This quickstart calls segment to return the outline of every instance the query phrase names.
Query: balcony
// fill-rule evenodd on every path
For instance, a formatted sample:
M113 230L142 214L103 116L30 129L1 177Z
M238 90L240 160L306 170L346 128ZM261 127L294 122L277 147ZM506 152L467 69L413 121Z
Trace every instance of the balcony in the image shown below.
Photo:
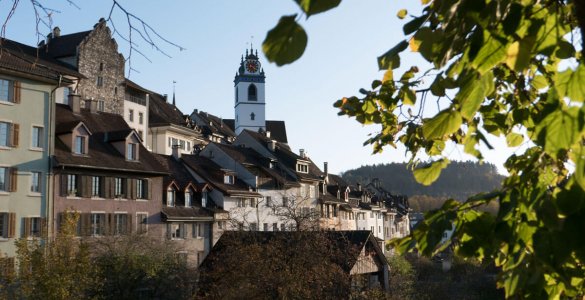
M125 100L136 103L137 104L141 105L146 106L146 99L136 96L129 95L125 95Z

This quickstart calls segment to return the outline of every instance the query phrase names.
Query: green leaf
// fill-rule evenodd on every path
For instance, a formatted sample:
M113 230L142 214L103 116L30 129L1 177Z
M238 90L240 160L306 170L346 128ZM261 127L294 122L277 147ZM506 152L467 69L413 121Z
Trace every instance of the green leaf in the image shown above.
M559 150L568 150L577 139L579 137L580 127L579 123L576 117L578 113L578 108L573 107L568 109L559 109L550 114L540 122L536 130L538 135L540 136L544 133L544 148L547 153L554 157L556 157Z
M503 61L506 57L507 48L506 45L506 41L502 38L491 35L488 31L485 31L483 43L476 56L472 61L472 66L478 70L480 74L484 74L495 66Z
M548 86L548 83L545 77L541 75L536 75L533 79L531 83L532 87L538 90L542 89Z
M418 30L427 19L427 15L423 15L414 19L407 23L403 26L403 31L405 35L408 35Z
M523 136L520 134L512 132L510 132L506 137L506 141L509 147L516 147L523 143Z
M279 66L291 63L295 61L302 56L307 44L307 35L304 30L295 20L297 14L294 15L281 17L278 23L273 29L268 32L262 46L265 54L269 61L274 62Z
M399 19L403 19L407 16L407 12L408 13L406 9L402 9L398 11L397 16Z
M456 97L461 104L461 114L466 120L471 120L483 102L486 96L492 93L494 89L494 79L492 73L487 73L480 77L478 81L472 79L466 81L459 92Z
M580 64L575 71L568 69L563 72L559 72L556 77L556 86L558 91L561 98L565 97L569 97L572 101L581 102L585 101L585 65Z
M336 7L340 4L341 0L295 0L295 1L307 15L307 17L320 13L321 13Z
M431 119L424 122L422 128L423 134L426 139L434 139L441 138L446 135L453 133L459 129L462 123L462 118L460 112L449 109L447 109L442 111Z
M408 47L409 43L404 40L391 49L389 50L378 58L378 65L380 70L385 70L390 68L394 69L400 66L400 62L399 57L399 53L403 51Z
M507 50L506 64L512 69L516 71L521 71L525 69L528 65L531 57L530 53L534 43L534 39L530 38L526 38L520 41L517 41L511 44L510 45Z
M423 185L427 186L431 184L439 178L441 172L449 163L448 159L443 158L423 167L417 168L412 172L417 182Z

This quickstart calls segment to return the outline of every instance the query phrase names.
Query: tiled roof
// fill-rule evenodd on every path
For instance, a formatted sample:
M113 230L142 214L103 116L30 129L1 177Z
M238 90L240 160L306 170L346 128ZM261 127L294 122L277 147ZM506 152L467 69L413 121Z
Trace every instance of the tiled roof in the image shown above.
M0 68L8 71L25 73L49 79L55 81L59 80L60 75L70 76L80 78L84 78L84 76L77 72L66 67L60 62L46 55L41 51L37 51L37 48L29 46L7 39L0 39Z
M181 160L195 172L210 184L213 188L217 189L226 195L231 196L262 197L259 193L250 190L246 183L236 177L234 184L224 184L224 172L221 167L211 160L209 158L197 155L182 155Z
M196 115L195 119L197 124L201 128L203 135L210 135L214 134L223 136L225 138L235 137L236 135L233 129L233 119L232 122L232 126L229 126L228 121L229 121L203 111L195 110L192 115Z
M89 139L89 150L88 155L76 155L72 153L71 149L58 138L55 141L55 157L56 166L64 166L85 168L102 169L124 172L149 173L162 175L166 173L163 167L158 163L153 154L148 151L140 144L139 147L139 161L129 161L115 148L109 142L105 142L105 133L131 129L121 116L115 114L100 112L92 113L85 109L82 109L79 115L74 114L67 105L56 104L56 128L60 128L69 127L73 124L83 122L92 133Z
M180 126L185 127L187 123L186 118L180 110L175 106L170 103L166 102L163 96L154 92L153 94L150 94L149 111L149 126L161 126L174 124Z
M282 143L288 143L286 131L286 126L285 121L271 120L266 120L266 131L269 131L272 139ZM235 124L234 119L223 119L224 123L233 131L235 131Z
M162 210L163 217L166 219L194 220L199 220L203 219L211 221L213 220L214 212L202 207L163 207Z
M77 46L93 31L92 30L88 31L80 32L50 38L46 44L44 41L38 47L49 55L55 58L68 57L77 55Z

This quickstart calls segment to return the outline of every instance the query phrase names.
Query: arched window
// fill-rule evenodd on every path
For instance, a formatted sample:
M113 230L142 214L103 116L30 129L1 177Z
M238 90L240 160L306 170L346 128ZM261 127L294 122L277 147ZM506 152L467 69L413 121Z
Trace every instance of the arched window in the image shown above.
M175 191L173 187L171 185L167 190L167 206L172 207L176 206L175 205Z
M236 87L235 94L235 101L237 104L238 100L238 87Z
M251 120L255 120L255 114L252 112L250 115Z
M248 100L251 101L257 101L257 89L255 85L254 84L250 84L248 88Z

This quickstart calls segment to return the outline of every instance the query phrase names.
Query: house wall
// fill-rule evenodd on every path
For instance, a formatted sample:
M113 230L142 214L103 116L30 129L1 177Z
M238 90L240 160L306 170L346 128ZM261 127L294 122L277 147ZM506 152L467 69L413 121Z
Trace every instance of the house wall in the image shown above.
M49 142L48 136L49 132L50 95L55 86L21 78L0 74L0 78L10 80L18 80L21 84L21 103L11 103L0 101L0 121L19 124L19 145L15 147L0 147L0 167L17 167L17 188L15 192L0 192L0 213L15 213L15 238L0 238L0 252L9 256L15 256L14 240L18 238L24 237L24 218L31 217L46 217L47 187L49 172L48 146ZM43 148L32 148L32 131L33 125L43 127L42 142ZM31 193L31 185L32 171L41 172L40 193Z
M128 100L124 100L123 114L124 119L128 125L132 128L136 130L143 142L142 143L146 146L148 138L148 103L147 101L145 106ZM143 121L140 125L139 118L139 114L142 113L143 117ZM129 117L131 109L133 112L133 121L131 121Z
M162 198L162 177L145 177L137 176L132 178L148 178L151 191L151 199L147 200L139 199L134 200L126 199L102 198L92 198L69 196L62 196L60 191L61 181L61 174L75 174L91 176L122 177L127 177L131 175L124 173L116 173L99 171L71 170L62 171L60 170L55 174L54 205L54 222L50 225L56 230L58 230L58 222L60 213L68 211L76 211L80 213L93 213L101 212L105 213L126 212L128 216L133 218L132 225L133 233L137 228L137 213L148 213L148 235L154 237L163 239L166 233L163 229L161 220Z
M106 22L100 20L93 30L78 47L78 62L77 60L78 71L88 78L81 80L78 88L78 92L83 99L105 100L104 111L121 115L123 114L123 101L125 93L125 62L124 58L118 51L118 46L115 40L111 36L111 30L106 26ZM98 83L98 78L102 78L102 82L101 87ZM104 67L100 70L100 64Z
M184 141L186 145L184 149L179 148L179 152L183 154L191 154L193 149L194 145L201 142L195 137L195 132L191 135L182 133L177 130L173 130L173 128L169 126L163 126L161 127L153 127L149 128L148 132L147 141L147 148L154 153L168 155L172 155L172 142L169 142L169 138L173 138L175 139ZM187 147L187 142L189 142L189 147Z

